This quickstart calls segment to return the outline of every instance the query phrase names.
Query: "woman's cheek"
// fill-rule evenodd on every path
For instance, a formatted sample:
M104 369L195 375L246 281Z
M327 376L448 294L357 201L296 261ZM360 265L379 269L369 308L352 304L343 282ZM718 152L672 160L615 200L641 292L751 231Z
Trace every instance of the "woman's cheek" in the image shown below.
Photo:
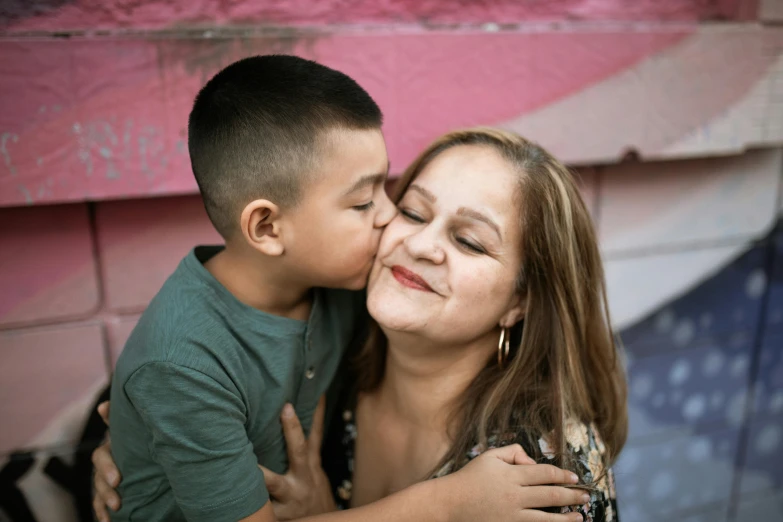
M393 220L386 228L382 234L379 246L379 256L388 254L392 252L394 248L402 243L407 235L405 232L404 227L396 226Z

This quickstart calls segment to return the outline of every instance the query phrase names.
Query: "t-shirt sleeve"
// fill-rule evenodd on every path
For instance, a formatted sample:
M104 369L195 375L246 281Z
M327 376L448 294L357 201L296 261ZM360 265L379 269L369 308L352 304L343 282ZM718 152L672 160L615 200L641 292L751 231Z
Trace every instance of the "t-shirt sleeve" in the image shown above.
M189 521L235 521L250 515L263 507L269 497L253 448L245 430L246 414L244 404L236 391L230 389L204 373L169 362L156 362L143 365L127 380L125 392L152 434L151 451L155 460L162 466L171 486L178 505Z

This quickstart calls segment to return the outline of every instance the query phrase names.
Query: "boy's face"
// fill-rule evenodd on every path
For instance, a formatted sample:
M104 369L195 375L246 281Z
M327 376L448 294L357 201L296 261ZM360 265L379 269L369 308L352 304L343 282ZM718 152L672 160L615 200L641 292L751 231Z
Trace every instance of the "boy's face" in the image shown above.
M363 288L373 264L383 229L396 214L396 207L388 198L384 188L389 165L385 142L381 130L332 130L325 138L326 145L318 157L315 177L303 189L303 198L295 208L282 219L288 222L284 251L299 279L309 286L355 289Z

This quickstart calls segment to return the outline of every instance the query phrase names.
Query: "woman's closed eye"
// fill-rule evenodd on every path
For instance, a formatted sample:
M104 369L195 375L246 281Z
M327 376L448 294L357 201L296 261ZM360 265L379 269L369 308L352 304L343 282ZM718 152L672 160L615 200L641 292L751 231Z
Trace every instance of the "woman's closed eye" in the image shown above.
M473 253L480 254L485 254L486 250L480 245L474 241L470 239L463 237L455 237L457 243L465 249Z
M487 252L485 248L481 246L478 242L471 238L466 236L454 235L454 240L458 245L459 247L468 252L474 254L486 254ZM418 224L426 223L426 220L422 216L408 208L400 208L400 213L404 218L413 223Z
M402 215L407 219L412 222L417 223L424 223L425 221L421 216L414 212L408 209L400 208L399 210Z

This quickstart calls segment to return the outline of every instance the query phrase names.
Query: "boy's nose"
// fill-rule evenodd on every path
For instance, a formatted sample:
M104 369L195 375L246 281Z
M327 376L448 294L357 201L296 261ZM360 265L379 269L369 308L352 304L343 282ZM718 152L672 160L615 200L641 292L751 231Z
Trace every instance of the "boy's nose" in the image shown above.
M388 197L384 191L380 199L378 212L376 213L375 226L379 228L385 227L396 215L398 210L396 206Z

